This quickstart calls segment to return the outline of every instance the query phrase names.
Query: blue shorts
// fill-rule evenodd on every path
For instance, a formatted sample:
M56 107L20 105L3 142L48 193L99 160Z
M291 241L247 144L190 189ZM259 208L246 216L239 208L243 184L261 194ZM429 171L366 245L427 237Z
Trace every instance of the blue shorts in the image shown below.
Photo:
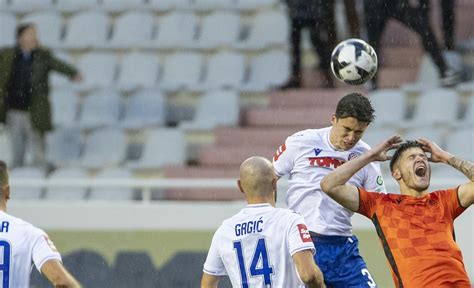
M322 272L324 276L325 283L328 288L357 287L377 287L375 282L369 272L366 264L362 257L359 255L358 240L355 236L348 237L342 236L324 236L311 233L312 239L316 249L315 260Z

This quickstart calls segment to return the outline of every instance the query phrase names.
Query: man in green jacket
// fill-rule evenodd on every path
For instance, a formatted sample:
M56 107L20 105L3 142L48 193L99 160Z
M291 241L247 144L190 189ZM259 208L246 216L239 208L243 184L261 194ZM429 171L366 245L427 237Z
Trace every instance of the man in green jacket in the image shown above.
M82 77L75 68L55 58L49 50L39 46L35 25L29 23L18 25L17 32L17 46L0 49L0 122L5 124L9 130L12 141L13 167L23 166L27 145L31 146L33 154L33 165L44 165L44 153L45 149L44 136L46 132L52 130L51 107L49 100L49 85L48 76L51 71L56 71L66 75L76 81L80 81Z

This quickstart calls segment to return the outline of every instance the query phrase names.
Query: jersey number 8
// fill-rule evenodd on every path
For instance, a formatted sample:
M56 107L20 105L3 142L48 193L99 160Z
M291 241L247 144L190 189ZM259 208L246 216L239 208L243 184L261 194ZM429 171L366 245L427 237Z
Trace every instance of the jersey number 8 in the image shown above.
M250 277L262 275L264 280L264 285L271 285L271 276L273 273L273 269L270 265L268 259L268 255L264 238L260 238L257 243L255 251L254 251L250 266ZM237 241L233 243L233 244L238 260L242 283L242 288L249 288L248 281L247 272L243 254L242 243L241 241ZM261 267L257 267L258 263L261 263Z

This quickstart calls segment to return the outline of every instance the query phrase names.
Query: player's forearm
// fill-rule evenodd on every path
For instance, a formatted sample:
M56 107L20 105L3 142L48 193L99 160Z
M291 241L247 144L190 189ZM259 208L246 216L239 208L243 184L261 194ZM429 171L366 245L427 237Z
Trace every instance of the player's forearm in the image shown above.
M472 182L474 182L474 163L471 162L466 160L461 159L455 156L451 156L447 161L447 165L448 164L454 168L461 172Z

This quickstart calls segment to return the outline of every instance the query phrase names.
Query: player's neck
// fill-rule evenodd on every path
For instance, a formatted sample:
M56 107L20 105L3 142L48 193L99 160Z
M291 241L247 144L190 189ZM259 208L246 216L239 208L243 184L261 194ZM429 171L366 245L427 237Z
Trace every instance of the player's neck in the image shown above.
M0 201L0 211L6 212L6 202L4 201Z
M418 198L422 197L428 194L428 190L421 190L411 188L405 185L401 184L400 187L400 193L403 195L407 195L412 196Z
M247 200L247 202L249 205L254 204L269 204L274 207L276 206L276 205L275 201L270 198L266 197L248 197Z

